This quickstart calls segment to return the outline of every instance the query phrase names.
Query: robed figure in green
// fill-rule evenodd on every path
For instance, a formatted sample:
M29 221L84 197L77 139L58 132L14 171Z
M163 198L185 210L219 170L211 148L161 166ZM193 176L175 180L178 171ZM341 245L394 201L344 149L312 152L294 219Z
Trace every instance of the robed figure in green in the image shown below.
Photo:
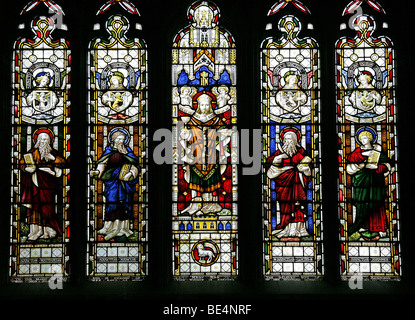
M388 222L385 204L386 196L385 178L391 171L390 159L382 151L380 145L376 144L376 132L371 128L366 127L358 130L356 136L360 146L348 155L346 169L348 174L352 175L353 195L353 204L356 209L356 215L353 223L348 229L349 236L353 235L355 232L359 232L364 239L370 241L376 241L387 235Z

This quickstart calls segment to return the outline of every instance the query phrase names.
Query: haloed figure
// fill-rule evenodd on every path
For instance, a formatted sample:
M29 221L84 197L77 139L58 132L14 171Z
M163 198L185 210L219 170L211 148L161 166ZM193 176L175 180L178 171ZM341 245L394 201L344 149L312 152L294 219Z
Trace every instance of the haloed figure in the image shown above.
M91 171L91 175L103 181L104 185L105 207L104 227L97 232L105 235L104 240L110 240L118 236L130 237L133 233L130 229L130 221L133 217L133 197L139 174L138 159L127 144L129 140L129 134L124 128L114 128L109 135L109 143L100 159L97 162L97 166L96 170Z
M50 85L52 78L49 74L50 73L42 72L37 74L35 79L36 87L34 90L27 95L26 100L27 104L32 106L38 116L41 114L44 116L54 109L58 103L59 99L55 92L51 90Z
M306 150L299 144L300 136L300 132L294 128L289 128L281 132L281 138L283 144L267 161L267 176L275 182L275 186L276 198L279 203L280 211L280 222L272 233L283 241L299 241L301 237L308 236L309 234L306 229L305 223L306 191L308 185L311 180L311 158L307 157Z
M132 93L127 90L124 85L124 75L120 72L117 71L109 78L110 86L108 91L103 94L102 99L102 104L109 106L111 110L107 116L108 118L113 119L126 119L130 117L125 113L126 109L132 104L133 98Z
M276 101L282 108L288 112L298 112L297 108L298 110L302 106L307 103L307 95L300 89L299 85L300 77L291 71L284 75L285 84L282 91L281 89L276 95Z
M51 145L53 138L53 133L47 129L38 129L34 135L34 148L29 151L20 162L20 169L23 171L21 184L22 190L22 202L24 206L28 208L27 220L29 225L29 231L28 240L34 241L40 238L44 239L53 238L62 233L56 218L56 202L55 198L58 191L58 178L61 177L65 163L65 159L54 150Z
M218 149L224 149L230 140L231 132L224 128L224 123L219 116L214 113L212 105L214 99L210 95L203 93L198 96L197 101L197 109L187 124L188 128L184 128L181 133L180 139L184 148L192 150L193 161L187 155L184 159L186 163L186 167L185 180L189 183L189 187L192 191L192 203L181 213L197 214L195 215L208 214L212 214L220 212L222 208L214 198L213 192L221 187L222 183L222 174L226 169L226 165L219 164L219 160L223 154L217 150L217 140L216 133L219 137L220 141L218 145L223 147ZM196 196L199 191L201 194L201 198Z
M391 171L390 159L382 151L380 145L376 144L376 132L370 128L363 128L357 131L357 141L361 145L348 155L346 169L348 174L352 175L353 193L354 197L353 200L356 211L356 216L353 225L348 228L349 236L358 231L364 239L370 241L375 241L387 235L388 223L385 205L386 193L385 178Z
M374 87L372 83L373 81L373 75L369 72L362 72L357 78L358 86L357 90L354 90L349 98L349 100L355 108L362 112L375 112L376 114L380 114L385 112L385 107L381 105L382 100L382 96Z

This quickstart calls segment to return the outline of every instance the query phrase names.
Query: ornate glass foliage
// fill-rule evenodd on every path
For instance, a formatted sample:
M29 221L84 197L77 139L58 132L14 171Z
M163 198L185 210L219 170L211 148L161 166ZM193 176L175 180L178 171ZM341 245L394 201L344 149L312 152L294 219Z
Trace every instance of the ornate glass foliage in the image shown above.
M339 154L339 188L338 192L340 225L341 255L341 275L345 278L356 275L372 279L398 279L400 274L399 221L399 184L397 170L397 150L395 88L395 61L393 45L390 39L384 36L375 37L376 23L371 16L361 14L354 19L354 28L357 33L355 38L340 38L336 45L337 123Z
M235 163L237 140L235 135L237 118L236 109L236 52L234 39L230 33L218 25L220 14L218 7L210 1L199 1L192 4L187 11L190 25L181 30L174 39L172 53L172 110L174 139L173 144L173 215L172 219L173 233L173 272L176 279L230 279L237 275L237 168Z
M89 261L87 270L90 280L104 280L121 279L142 280L147 274L147 102L147 52L145 42L141 39L130 39L125 36L130 24L126 17L119 15L113 15L106 22L106 30L109 35L108 39L97 38L89 43L89 97L88 120L89 126L88 149L90 170L88 195L89 213L88 237L89 241L88 250Z
M283 35L279 38L272 36L263 40L261 47L261 91L263 146L262 186L263 190L264 275L267 280L286 279L317 279L323 274L322 239L321 169L320 160L320 107L319 103L320 75L319 48L315 40L311 38L299 38L299 32L303 29L299 19L291 15L285 15L278 21L278 29Z
M13 87L12 116L12 189L11 248L10 271L11 281L19 282L26 281L48 281L53 275L60 275L64 281L69 274L69 257L66 252L69 239L69 225L70 171L69 167L70 157L70 90L71 54L69 44L65 39L53 40L52 34L56 26L53 20L43 15L32 20L31 28L34 34L34 38L22 38L16 41L14 47L12 83Z

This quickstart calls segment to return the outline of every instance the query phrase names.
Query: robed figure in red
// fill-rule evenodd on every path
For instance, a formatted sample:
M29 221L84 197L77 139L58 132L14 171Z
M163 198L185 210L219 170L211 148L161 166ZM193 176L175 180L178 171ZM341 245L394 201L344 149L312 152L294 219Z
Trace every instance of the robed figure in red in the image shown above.
M56 212L56 202L55 198L58 191L58 178L61 177L66 160L54 150L51 145L54 137L52 132L49 129L43 128L36 131L33 137L35 146L25 154L20 162L20 168L23 172L21 182L22 195L21 202L27 209L27 221L29 225L29 231L28 240L34 241L40 238L44 239L53 238L62 233L61 229L57 221Z
M287 127L281 132L280 137L283 143L282 146L278 144L278 149L272 156L267 159L267 176L275 182L275 187L276 197L279 207L280 222L272 233L282 241L299 241L301 237L309 236L306 227L306 192L307 186L311 180L311 158L307 156L306 150L299 144L301 136L300 132L295 127Z

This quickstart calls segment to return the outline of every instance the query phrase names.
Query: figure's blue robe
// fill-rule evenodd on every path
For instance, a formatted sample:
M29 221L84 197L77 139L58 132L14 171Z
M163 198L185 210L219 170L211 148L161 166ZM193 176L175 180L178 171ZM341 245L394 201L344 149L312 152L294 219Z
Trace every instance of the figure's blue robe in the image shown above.
M138 159L129 147L125 147L129 153L125 154L120 153L116 150L112 149L109 145L105 150L104 153L98 162L101 163L108 159L105 169L100 179L104 182L105 187L103 192L106 200L105 220L112 221L117 219L124 220L132 218L133 214L133 197L136 183L138 182L138 178L131 178L130 181L124 181L119 179L119 175L122 167L125 164L131 164L139 168L138 163Z

